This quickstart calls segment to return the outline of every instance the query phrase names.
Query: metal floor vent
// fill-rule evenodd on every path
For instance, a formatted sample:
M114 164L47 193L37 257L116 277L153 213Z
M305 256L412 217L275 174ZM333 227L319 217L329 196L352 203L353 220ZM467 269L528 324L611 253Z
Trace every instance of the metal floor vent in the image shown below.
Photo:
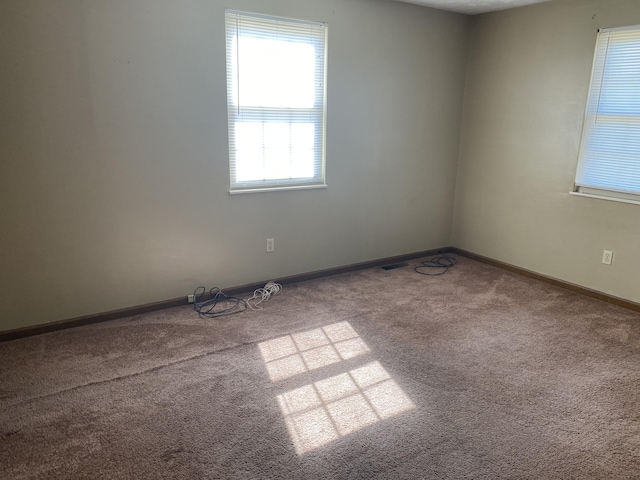
M408 263L396 263L398 264L393 264L381 267L384 270L390 270L404 267L408 266Z

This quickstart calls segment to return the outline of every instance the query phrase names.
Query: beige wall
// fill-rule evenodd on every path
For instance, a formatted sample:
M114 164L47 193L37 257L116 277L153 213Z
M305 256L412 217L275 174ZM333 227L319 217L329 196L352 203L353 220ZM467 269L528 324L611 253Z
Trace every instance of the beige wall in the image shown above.
M225 287L449 245L467 49L468 17L382 0L57 0L3 0L0 4L0 208L0 331L188 295L198 285ZM228 158L223 14L225 7L325 21L330 25L328 63L327 190L228 195ZM265 254L265 238L276 238L276 253Z
M474 20L466 91L452 239L455 246L541 273L634 301L640 302L640 206L571 196L596 36L597 28L640 23L640 0L564 0L545 4L481 16ZM606 266L601 263L603 249L615 250L613 266Z

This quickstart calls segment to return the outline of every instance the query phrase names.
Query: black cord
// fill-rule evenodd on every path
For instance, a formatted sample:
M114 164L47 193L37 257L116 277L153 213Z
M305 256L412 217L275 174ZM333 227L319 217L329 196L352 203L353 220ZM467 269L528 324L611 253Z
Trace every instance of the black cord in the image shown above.
M220 288L214 287L209 291L210 299L205 301L198 302L204 296L206 289L202 285L194 290L194 310L200 315L210 318L214 318L225 315L229 315L244 312L247 308L247 303L242 299L224 294Z
M413 270L422 275L433 276L441 275L447 272L452 267L457 263L457 260L453 257L445 255L438 255L428 260L422 261L420 265L414 268ZM429 273L429 269L439 269L433 273Z

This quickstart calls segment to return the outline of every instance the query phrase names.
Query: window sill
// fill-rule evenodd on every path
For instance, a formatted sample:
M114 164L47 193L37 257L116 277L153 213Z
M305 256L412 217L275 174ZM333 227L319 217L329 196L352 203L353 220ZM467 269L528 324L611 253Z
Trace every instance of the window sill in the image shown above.
M328 188L328 184L317 184L313 185L298 185L275 187L251 188L243 189L239 189L229 190L230 195L250 193L260 193L278 191L304 190L317 189L324 189Z
M613 201L621 203L640 205L640 200L635 200L609 196L592 194L590 193L577 192L571 191L573 192L568 192L572 195L583 197L598 199L603 200Z

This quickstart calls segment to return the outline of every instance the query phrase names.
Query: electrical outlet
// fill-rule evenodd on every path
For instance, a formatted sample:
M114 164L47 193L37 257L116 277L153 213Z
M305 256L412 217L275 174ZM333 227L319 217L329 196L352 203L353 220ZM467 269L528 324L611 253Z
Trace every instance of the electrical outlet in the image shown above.
M276 251L275 250L275 239L273 238L268 238L266 241L266 250L268 253Z
M612 265L613 251L604 250L602 259L602 263L608 265Z
M189 303L194 303L195 301L195 295L191 294L187 296L188 302Z

